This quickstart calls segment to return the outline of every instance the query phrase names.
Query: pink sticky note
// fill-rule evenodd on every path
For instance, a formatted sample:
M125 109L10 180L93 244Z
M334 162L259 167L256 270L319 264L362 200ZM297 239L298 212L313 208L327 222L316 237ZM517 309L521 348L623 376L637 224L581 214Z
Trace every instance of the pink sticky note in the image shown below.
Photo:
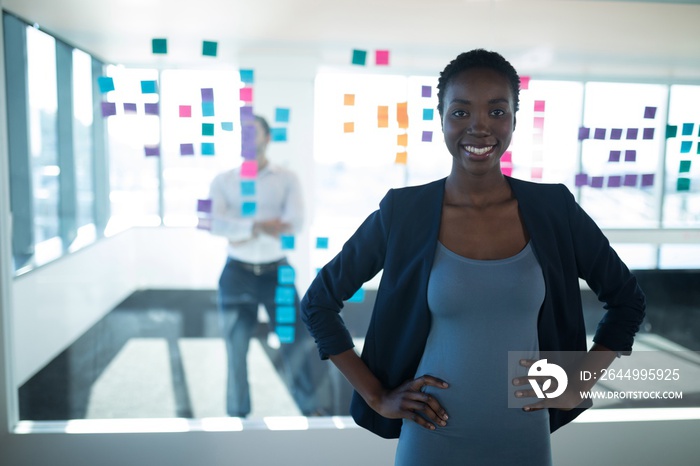
M505 162L510 163L512 162L512 153L511 151L507 151L505 152L504 152L501 158L501 162Z
M191 117L191 106L189 105L180 105L179 108L179 117L187 118Z
M541 129L544 127L544 117L534 117L533 124L534 128Z
M528 76L520 76L520 89L523 90L527 90L529 87L530 77Z
M534 111L537 112L544 112L545 110L545 101L543 100L535 100L534 103Z
M241 166L241 178L254 178L257 176L258 166L257 161L253 160L244 160Z
M251 87L245 87L240 89L240 100L244 102L248 102L249 103L253 101L253 88Z
M511 166L502 166L501 169L502 173L506 176L512 176L513 167Z
M531 170L531 178L534 179L542 179L543 173L543 168L541 167L532 167Z
M375 59L376 65L389 65L389 51L387 50L376 50L375 55Z

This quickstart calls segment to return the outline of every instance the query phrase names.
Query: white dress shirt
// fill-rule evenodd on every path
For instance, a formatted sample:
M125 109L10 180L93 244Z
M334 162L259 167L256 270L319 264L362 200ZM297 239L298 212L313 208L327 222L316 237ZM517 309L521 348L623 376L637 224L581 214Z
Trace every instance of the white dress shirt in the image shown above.
M211 233L229 238L228 254L231 258L244 262L255 264L263 264L277 261L285 257L280 238L271 236L261 232L253 235L253 226L255 222L277 219L291 225L291 231L286 234L293 235L301 230L303 222L303 199L299 180L294 173L282 167L267 164L254 178L240 178L240 167L217 175L211 183L209 196L212 202L212 222ZM242 196L241 181L255 181L255 194L251 196ZM255 202L256 208L253 215L243 217L242 208L244 202Z

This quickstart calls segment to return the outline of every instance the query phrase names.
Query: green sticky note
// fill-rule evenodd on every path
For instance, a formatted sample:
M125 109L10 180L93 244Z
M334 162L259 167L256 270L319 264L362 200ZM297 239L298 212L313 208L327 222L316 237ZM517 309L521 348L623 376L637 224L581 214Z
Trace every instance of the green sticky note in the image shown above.
M152 53L155 54L167 54L167 39L163 38L155 38L153 39L152 40Z
M212 123L202 123L202 135L205 136L213 136L214 134L214 126L216 126Z
M203 56L207 56L216 57L217 53L218 43L213 41L203 41L202 50L202 54Z
M690 172L691 162L690 160L681 160L680 162L679 173L685 173Z
M352 64L355 65L365 66L366 62L367 55L367 51L354 49L352 55Z
M688 178L678 178L677 183L677 191L689 191L690 189L690 179Z
M666 138L669 138L676 137L678 128L677 126L667 125L666 128Z
M690 153L692 146L692 141L682 141L681 143L680 152L683 153Z

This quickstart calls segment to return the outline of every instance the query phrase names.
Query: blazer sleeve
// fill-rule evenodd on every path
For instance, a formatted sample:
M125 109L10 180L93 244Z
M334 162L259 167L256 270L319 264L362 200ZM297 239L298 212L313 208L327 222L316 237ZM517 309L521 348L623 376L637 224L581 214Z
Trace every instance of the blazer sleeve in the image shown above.
M562 186L566 193L568 217L574 244L579 277L583 278L604 304L606 311L596 330L593 341L621 354L631 354L633 340L645 316L645 297L634 276L610 245L608 240L596 224L576 202L567 188Z
M368 217L344 245L341 251L327 264L320 271L312 282L300 303L301 317L317 344L321 358L326 359L331 355L339 354L354 347L351 336L344 323L340 314L344 301L352 297L361 286L376 275L384 266L387 241L392 210L393 191L391 189L380 203L380 208Z

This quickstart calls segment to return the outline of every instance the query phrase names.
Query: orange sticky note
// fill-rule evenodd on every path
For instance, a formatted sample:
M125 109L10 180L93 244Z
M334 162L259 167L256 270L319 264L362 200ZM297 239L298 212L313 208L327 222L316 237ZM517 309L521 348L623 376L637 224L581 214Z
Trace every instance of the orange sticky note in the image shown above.
M397 103L397 121L400 128L404 129L408 128L408 118L407 101L402 103Z
M397 137L397 145L406 147L408 144L408 135L406 134L399 134Z
M349 106L353 106L355 103L355 95L353 94L344 94L344 105Z
M389 127L388 126L388 121L389 115L388 117L389 110L388 106L378 106L378 127L383 128Z
M397 164L401 164L406 165L407 163L407 152L398 152L396 155L395 163Z
M346 133L350 133L354 132L354 122L345 122L344 125L344 132Z

